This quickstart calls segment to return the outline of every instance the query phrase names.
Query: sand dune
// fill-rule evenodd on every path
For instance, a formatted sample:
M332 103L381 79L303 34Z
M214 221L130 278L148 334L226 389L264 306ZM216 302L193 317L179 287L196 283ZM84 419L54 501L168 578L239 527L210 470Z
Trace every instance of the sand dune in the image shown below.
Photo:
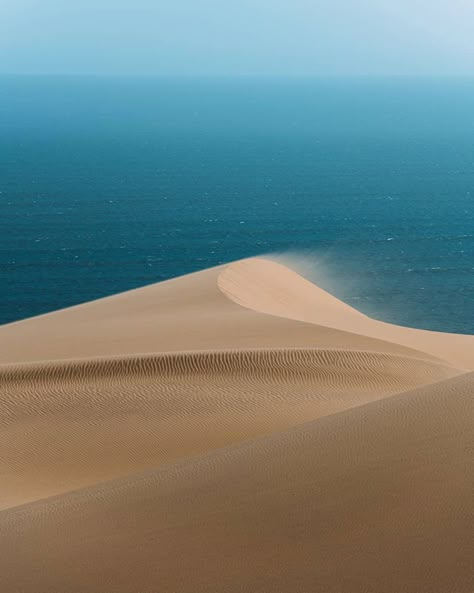
M206 352L21 365L6 365L0 372L0 381L6 386L0 397L2 413L0 439L3 471L7 473L0 491L0 508L24 503L120 476L287 428L299 423L459 374L453 368L397 355L337 350L292 349Z
M345 304L300 276L292 270L276 262L267 261L263 267L261 259L256 258L235 263L223 270L218 279L219 286L230 298L241 305L257 311L296 320L300 320L336 329L353 332L364 336L381 339L425 352L468 370L474 370L474 337L469 335L450 334L402 327L373 320Z
M119 591L139 593L161 590L177 592L292 591L415 593L462 593L473 590L474 514L472 496L473 489L474 403L471 374L429 387L326 417L279 434L215 452L153 472L4 512L0 517L3 546L1 561L4 590L11 591L61 593Z
M39 317L0 327L0 589L9 593L79 593L234 592L468 593L474 589L474 372L474 336L460 336L403 328L371 320L279 263L257 257Z
M0 362L22 362L161 352L242 348L275 348L306 347L355 349L412 354L419 357L435 357L425 352L415 353L410 345L399 345L381 335L374 338L360 332L331 327L330 323L324 323L324 312L319 322L313 319L314 309L322 310L343 308L353 310L283 266L258 258L208 270L38 317L2 326L0 333ZM274 283L282 275L279 291L286 290L294 310L285 317L270 309L271 299L259 298L243 307L228 298L226 277L235 270L242 278L241 291L251 290L257 275ZM313 300L307 303L305 310L294 298L295 290L307 293L309 287ZM265 302L269 306L269 311L259 311ZM474 355L471 351L469 361L474 367ZM471 350L474 338L469 337ZM248 274L242 274L242 269L248 270Z

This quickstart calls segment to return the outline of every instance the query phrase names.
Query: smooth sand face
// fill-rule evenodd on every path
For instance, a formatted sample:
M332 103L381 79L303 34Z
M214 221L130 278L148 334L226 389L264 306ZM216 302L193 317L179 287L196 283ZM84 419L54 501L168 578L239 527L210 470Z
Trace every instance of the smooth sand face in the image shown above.
M474 590L474 372L474 336L459 336L397 327L369 319L277 262L256 257L0 328L0 591L11 593L291 592L468 593Z

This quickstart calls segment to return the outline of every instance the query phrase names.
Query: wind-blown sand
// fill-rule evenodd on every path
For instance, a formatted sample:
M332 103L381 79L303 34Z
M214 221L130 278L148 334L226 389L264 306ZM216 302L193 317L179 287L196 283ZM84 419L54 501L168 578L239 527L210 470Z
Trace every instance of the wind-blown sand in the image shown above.
M473 593L474 577L474 336L445 334L395 326L370 319L277 262L256 257L46 315L0 327L0 591L7 593L190 593L276 592L303 593Z

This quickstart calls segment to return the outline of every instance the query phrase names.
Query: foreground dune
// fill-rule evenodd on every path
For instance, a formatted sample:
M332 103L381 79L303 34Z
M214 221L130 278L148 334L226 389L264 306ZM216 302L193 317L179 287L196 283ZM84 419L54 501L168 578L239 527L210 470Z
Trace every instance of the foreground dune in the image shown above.
M403 328L371 320L279 263L257 258L231 264L39 317L0 327L0 592L31 593L281 592L468 593L474 590L474 372L474 336L460 336Z
M5 591L91 592L120 591L134 592L171 591L201 592L280 591L363 591L391 593L462 593L474 590L473 560L474 535L472 453L474 412L472 374L327 417L272 436L214 452L152 472L4 512L1 521L4 550L1 558Z

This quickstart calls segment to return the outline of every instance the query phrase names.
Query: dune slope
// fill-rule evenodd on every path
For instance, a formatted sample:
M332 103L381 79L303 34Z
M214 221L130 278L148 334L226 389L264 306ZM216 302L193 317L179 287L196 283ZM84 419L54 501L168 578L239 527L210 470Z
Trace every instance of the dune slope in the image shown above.
M190 353L21 365L5 365L0 371L0 383L5 386L0 396L0 449L2 453L3 484L0 490L0 508L24 503L134 472L283 429L299 423L459 374L455 369L430 362L391 354L335 350L289 349L283 350L250 350Z
M474 485L474 426L473 373L314 421L276 435L210 453L203 457L125 480L6 511L0 517L3 546L1 561L3 586L8 591L61 593L65 591L99 593L104 591L146 593L158 590L195 593L251 591L414 593L464 593L473 589L474 516L472 500Z
M6 325L0 328L0 363L11 363L176 351L229 349L238 348L288 348L292 347L337 348L406 354L432 358L437 356L418 351L409 345L400 345L382 336L372 337L360 332L331 327L329 310L343 308L353 310L283 266L258 258L211 269L34 318ZM248 293L261 283L259 276L270 285L266 297L246 301L244 307L230 299L226 289L228 275L238 274L238 287L241 292ZM287 299L291 304L283 316L277 316L272 308L273 293L280 299L282 293L288 293ZM308 292L309 286L312 300L303 309L294 295ZM315 306L323 312L316 322L313 317ZM328 309L328 323L323 313ZM450 364L461 366L456 360Z
M80 593L233 592L468 593L474 589L474 463L474 336L460 336L403 328L375 321L346 305L281 264L256 257L2 327L0 331L0 590L10 593Z
M222 271L218 279L221 290L237 303L254 310L290 319L300 320L373 338L377 338L425 352L468 370L474 370L474 337L469 335L450 334L403 327L377 321L364 315L303 278L292 270L275 261L267 261L262 266L262 260L258 258L234 263Z

